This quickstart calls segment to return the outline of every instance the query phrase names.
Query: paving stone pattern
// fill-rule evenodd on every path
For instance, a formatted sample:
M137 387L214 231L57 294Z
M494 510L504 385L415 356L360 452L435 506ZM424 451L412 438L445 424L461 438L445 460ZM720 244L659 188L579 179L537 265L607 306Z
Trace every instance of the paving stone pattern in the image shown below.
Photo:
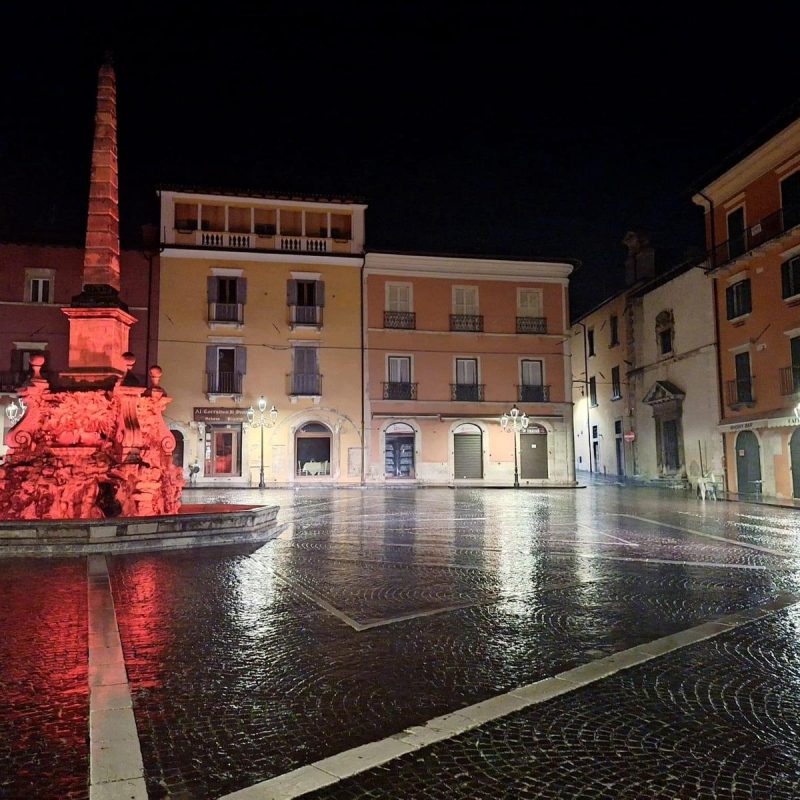
M88 761L87 606L86 567L84 559L0 559L0 745L0 795L1 799L74 800L88 797Z
M755 604L775 595L777 583L791 584L795 579L787 559L630 520L621 525L612 513L656 514L645 491L638 506L613 494L607 504L588 492L360 491L279 492L282 517L295 520L293 533L261 548L237 547L114 557L111 561L113 588L147 778L181 800L216 797L355 746L379 739L448 712L608 654ZM250 493L209 493L201 499L250 501ZM722 517L707 529L723 532L729 510L717 504ZM716 563L742 568L685 565L681 561ZM429 614L459 603L466 608ZM676 563L647 563L649 557Z
M800 792L800 613L796 606L773 617L679 651L558 698L508 716L307 795L307 800L353 800L369 798L487 798L592 798L608 800L674 799L701 800L796 800Z

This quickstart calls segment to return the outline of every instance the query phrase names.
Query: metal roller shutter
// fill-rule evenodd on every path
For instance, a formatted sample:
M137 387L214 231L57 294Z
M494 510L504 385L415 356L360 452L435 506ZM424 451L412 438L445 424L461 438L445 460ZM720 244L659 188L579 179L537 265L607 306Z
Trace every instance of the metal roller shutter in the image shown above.
M520 435L520 476L525 479L548 479L548 466L547 433L527 433Z
M479 479L483 478L482 463L482 434L454 434L454 479Z

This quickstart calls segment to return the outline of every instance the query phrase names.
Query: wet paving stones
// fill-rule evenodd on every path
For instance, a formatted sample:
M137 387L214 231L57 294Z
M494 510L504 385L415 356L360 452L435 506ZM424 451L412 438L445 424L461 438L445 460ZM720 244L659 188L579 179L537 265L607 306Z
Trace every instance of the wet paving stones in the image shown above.
M800 793L800 611L797 606L782 612L549 701L486 724L477 729L433 745L305 796L310 800L378 798L566 798L734 800L794 800Z
M0 799L5 800L20 799L55 800L88 798L88 713L87 655L88 649L86 567L84 559L0 559L0 745Z
M295 525L284 537L261 548L236 547L109 558L118 619L149 786L174 798L214 798L553 674L733 611L754 606L797 582L794 560L628 519L621 525L619 512L652 518L663 508L673 524L696 529L698 504L629 489L626 495L601 489L579 492L315 490L269 493L269 502L282 504L281 517ZM722 536L743 506L718 503L701 529ZM259 492L196 493L194 499L240 502L256 500ZM793 516L770 509L772 527L789 532ZM773 532L750 536L750 545L789 537ZM467 770L470 757L460 754L452 767ZM525 796L519 786L497 796ZM380 794L386 797L429 796L423 793ZM635 715L618 723L636 730ZM568 742L554 758L567 758ZM464 780L463 797L474 795Z

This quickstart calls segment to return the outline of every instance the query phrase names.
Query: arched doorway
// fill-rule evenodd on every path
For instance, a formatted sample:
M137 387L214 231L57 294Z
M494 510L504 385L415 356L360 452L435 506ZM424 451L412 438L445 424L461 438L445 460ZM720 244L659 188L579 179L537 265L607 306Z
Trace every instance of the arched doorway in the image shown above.
M184 450L185 444L183 435L180 431L172 429L171 432L175 441L175 448L172 454L172 461L174 465L182 469L184 465Z
M454 446L454 479L483 479L483 460L482 431L477 425L466 423L458 426L453 432Z
M395 423L388 426L385 432L385 478L413 478L415 474L414 456L415 452L415 431L411 426L405 423Z
M760 446L757 438L752 431L743 431L738 434L736 441L736 458L738 493L743 494L753 494L761 492Z
M331 442L331 430L323 424L318 422L309 422L302 426L295 435L296 476L318 476L330 474Z
M792 475L793 489L793 498L800 498L800 428L796 428L790 439L790 459Z
M543 426L536 424L529 424L528 429L520 435L520 477L524 479L548 479L548 458L547 431Z

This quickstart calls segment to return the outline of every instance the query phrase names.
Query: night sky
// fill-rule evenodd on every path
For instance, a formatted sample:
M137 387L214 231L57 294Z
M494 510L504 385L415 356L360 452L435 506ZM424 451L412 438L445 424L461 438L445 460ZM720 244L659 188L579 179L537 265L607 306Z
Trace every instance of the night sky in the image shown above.
M66 15L6 11L0 59L0 236L81 242L84 226L97 72L105 48L112 48L117 72L122 229L124 241L135 246L142 223L157 222L155 185L164 184L366 198L367 242L370 249L579 259L583 263L572 284L573 312L584 311L619 287L625 251L620 240L631 227L648 230L665 263L702 246L702 215L690 201L694 189L742 144L800 113L796 32L783 4L753 6L746 16L729 7L729 22L716 29L695 11L660 17L646 12L608 15L598 10L543 11L534 3L439 4L435 3L260 3L258 14L200 15L192 5L153 7L148 13L99 19L88 12Z

